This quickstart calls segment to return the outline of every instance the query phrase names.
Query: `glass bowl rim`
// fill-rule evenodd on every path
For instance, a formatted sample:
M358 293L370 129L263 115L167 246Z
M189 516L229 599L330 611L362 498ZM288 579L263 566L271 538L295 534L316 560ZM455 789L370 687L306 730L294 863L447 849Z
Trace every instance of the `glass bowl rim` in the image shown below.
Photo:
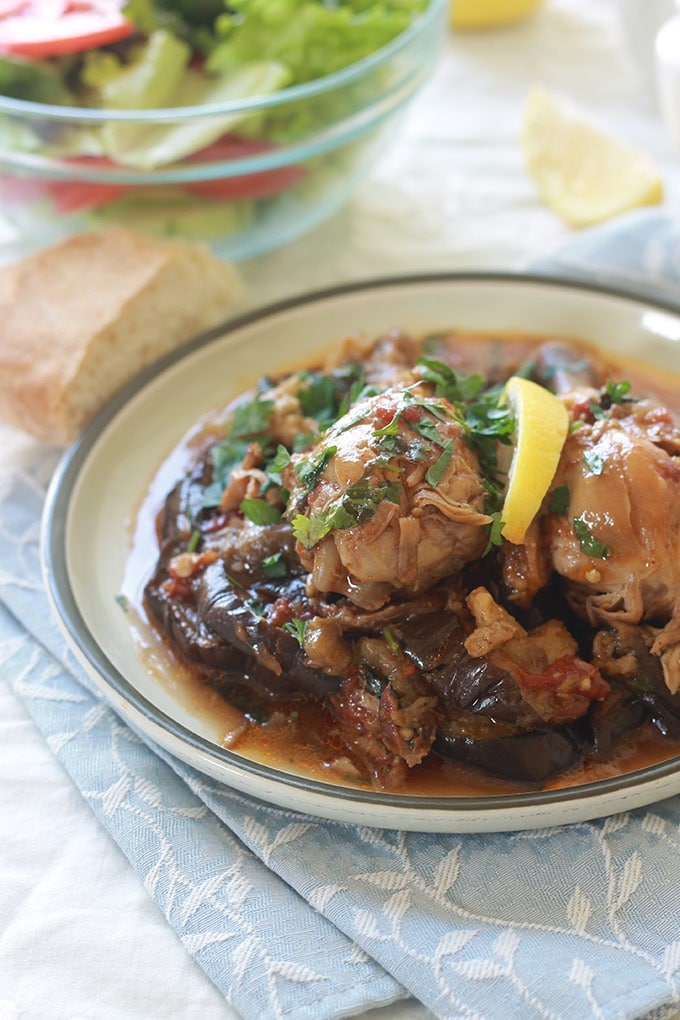
M51 120L84 123L107 121L121 121L155 123L166 121L181 121L204 117L210 117L247 111L252 112L318 96L343 87L376 69L414 41L447 11L449 0L429 0L428 5L406 29L384 46L364 58L328 75L264 95L258 95L239 100L190 106L170 107L136 110L71 107L18 99L0 95L0 113L33 118L39 117Z

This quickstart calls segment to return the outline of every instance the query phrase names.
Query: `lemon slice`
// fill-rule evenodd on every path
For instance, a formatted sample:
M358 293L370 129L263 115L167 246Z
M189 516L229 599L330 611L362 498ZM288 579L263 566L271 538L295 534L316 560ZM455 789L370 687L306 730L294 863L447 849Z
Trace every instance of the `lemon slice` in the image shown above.
M589 121L583 111L537 87L530 92L525 109L522 136L522 145L526 167L544 201L568 224L575 227L592 225L643 205L659 203L663 197L663 182L654 164L644 153L603 132Z
M528 528L539 509L553 479L569 427L569 417L565 406L559 398L541 386L524 378L513 376L507 381L500 403L507 403L514 412L516 423L515 437L511 455L506 492L501 515L503 524L502 537L513 544L522 544Z
M492 27L508 24L526 17L534 11L543 0L451 0L451 22L454 28L473 29Z

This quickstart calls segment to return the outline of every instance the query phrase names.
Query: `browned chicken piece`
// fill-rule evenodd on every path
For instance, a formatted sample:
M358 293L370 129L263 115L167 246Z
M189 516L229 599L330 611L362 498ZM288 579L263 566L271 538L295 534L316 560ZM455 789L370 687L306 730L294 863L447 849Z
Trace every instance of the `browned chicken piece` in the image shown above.
M412 369L421 352L418 342L409 335L398 329L392 329L381 336L367 341L359 337L351 336L346 338L338 354L327 362L326 369L331 371L334 367L348 363L360 363L363 367L366 382L381 389L412 381Z
M680 641L680 427L668 410L648 400L615 404L603 415L592 414L592 404L573 404L573 411L581 426L569 435L553 485L568 489L569 503L565 513L546 515L546 526L554 569L567 580L566 593L574 610L588 619L591 625L649 622L658 629L651 651L661 656L667 685L672 690L678 688L678 645Z
M375 610L385 604L394 591L417 594L481 556L488 539L484 525L491 521L484 511L485 492L476 456L470 449L450 403L432 396L427 386L416 384L362 400L332 427L313 450L293 457L282 479L291 494L297 513L293 518L301 564L310 572L310 590L340 593L365 610Z

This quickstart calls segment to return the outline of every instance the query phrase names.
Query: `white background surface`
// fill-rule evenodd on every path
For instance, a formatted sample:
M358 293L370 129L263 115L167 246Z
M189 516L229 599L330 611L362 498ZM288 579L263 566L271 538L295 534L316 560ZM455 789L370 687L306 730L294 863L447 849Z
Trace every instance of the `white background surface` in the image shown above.
M307 238L242 267L254 303L366 276L435 269L476 268L517 268L559 246L572 233L539 202L522 166L518 137L524 99L531 84L539 83L561 92L588 108L604 127L641 146L658 161L666 183L666 208L676 210L680 188L680 163L658 115L648 76L626 46L618 15L628 4L614 0L547 0L544 9L528 23L511 29L470 35L450 34L435 77L412 106L402 137L347 209ZM236 1016L174 936L120 851L98 823L49 750L22 705L4 684L0 684L0 1020L154 1020L167 1017L193 1020L227 1020ZM0 466L26 463L37 450L29 439L0 429ZM418 1006L388 1008L372 1016L421 1018L427 1014ZM0 255L5 263L22 250L9 237ZM636 0L638 9L660 5Z

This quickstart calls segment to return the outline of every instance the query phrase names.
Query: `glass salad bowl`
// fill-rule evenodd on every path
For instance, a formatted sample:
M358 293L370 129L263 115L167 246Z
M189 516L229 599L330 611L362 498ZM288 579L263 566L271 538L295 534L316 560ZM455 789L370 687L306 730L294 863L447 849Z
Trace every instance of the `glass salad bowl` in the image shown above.
M207 240L222 257L236 260L250 258L292 240L334 213L345 203L384 149L409 101L432 72L446 27L447 0L413 0L392 6L392 13L404 19L400 30L377 48L326 74L322 69L333 66L337 36L332 32L299 40L300 62L317 66L296 77L272 46L261 45L253 58L216 47L205 62L197 60L189 45L162 24L145 34L134 28L139 44L116 40L94 51L42 55L41 45L3 49L3 22L0 14L0 214L23 239L50 242L73 232L117 224L153 234ZM311 7L309 0L288 0L304 18ZM371 14L363 31L363 51L371 37ZM81 79L75 92L71 84L77 74ZM328 60L320 46L328 45Z

